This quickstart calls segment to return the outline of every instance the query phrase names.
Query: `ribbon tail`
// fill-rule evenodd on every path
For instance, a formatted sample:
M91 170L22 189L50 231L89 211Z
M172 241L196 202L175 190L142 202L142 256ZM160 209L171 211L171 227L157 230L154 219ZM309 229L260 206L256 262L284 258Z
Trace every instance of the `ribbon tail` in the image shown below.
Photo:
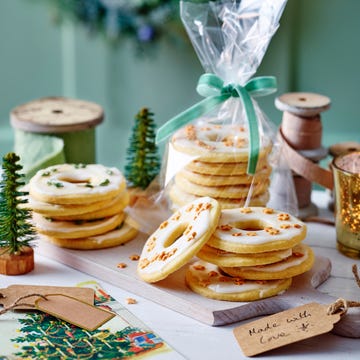
M155 140L157 144L161 142L167 138L174 132L183 126L195 119L207 113L213 109L217 105L229 98L229 95L225 95L211 96L213 97L206 98L184 111L172 118L159 128L157 131Z
M247 172L250 176L255 174L259 156L260 146L260 139L257 119L254 107L250 96L246 90L242 88L238 89L238 91L243 101L244 107L246 114L248 122L249 132L249 156Z

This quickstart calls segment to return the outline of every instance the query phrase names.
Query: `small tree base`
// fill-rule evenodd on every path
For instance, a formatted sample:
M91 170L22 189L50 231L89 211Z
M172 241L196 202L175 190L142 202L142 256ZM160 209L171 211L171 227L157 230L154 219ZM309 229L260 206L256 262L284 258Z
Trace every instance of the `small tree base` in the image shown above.
M34 269L34 252L32 248L27 246L22 248L20 254L12 254L5 252L7 248L0 248L0 274L7 275L19 275L27 273Z

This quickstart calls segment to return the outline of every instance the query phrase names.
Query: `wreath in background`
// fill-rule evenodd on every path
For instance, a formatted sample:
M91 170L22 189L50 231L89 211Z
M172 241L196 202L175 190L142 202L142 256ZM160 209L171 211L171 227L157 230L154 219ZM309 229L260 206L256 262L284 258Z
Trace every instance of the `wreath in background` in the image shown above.
M149 45L153 44L162 38L166 37L173 41L185 38L181 23L179 20L179 0L47 0L51 6L54 19L59 22L69 17L85 26L91 34L96 33L102 33L112 43L116 45L121 40L125 38L129 38L133 40L141 50Z

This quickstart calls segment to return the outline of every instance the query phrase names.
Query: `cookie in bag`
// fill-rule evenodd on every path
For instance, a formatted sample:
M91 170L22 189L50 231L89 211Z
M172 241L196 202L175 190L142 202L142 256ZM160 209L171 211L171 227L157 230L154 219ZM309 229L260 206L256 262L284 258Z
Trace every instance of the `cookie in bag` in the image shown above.
M209 196L218 200L222 208L231 208L245 205L246 201L250 198L247 204L253 206L265 206L269 199L268 193L272 168L268 158L272 148L272 143L269 138L263 137L263 145L260 150L255 175L248 175L249 141L249 134L243 127L231 125L220 125L216 124L196 125L192 124L179 129L172 137L168 163L186 163L186 159L191 159L183 168L178 170L174 176L174 180L169 193L173 208L183 205L183 199L190 199L201 196Z

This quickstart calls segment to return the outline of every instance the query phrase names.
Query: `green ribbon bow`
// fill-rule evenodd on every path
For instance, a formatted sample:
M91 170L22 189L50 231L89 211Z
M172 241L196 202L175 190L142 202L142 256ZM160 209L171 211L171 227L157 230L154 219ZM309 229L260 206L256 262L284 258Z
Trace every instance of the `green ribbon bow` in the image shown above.
M256 77L250 80L243 86L236 84L229 84L224 87L224 81L214 74L205 73L199 79L197 87L197 92L206 98L171 119L158 129L156 136L156 142L159 143L165 139L178 129L193 120L211 111L214 107L232 97L239 97L242 101L245 111L248 123L249 131L249 157L247 173L254 176L258 160L260 147L259 131L258 128L257 118L251 97L258 97L268 95L276 91L276 78L270 76Z

